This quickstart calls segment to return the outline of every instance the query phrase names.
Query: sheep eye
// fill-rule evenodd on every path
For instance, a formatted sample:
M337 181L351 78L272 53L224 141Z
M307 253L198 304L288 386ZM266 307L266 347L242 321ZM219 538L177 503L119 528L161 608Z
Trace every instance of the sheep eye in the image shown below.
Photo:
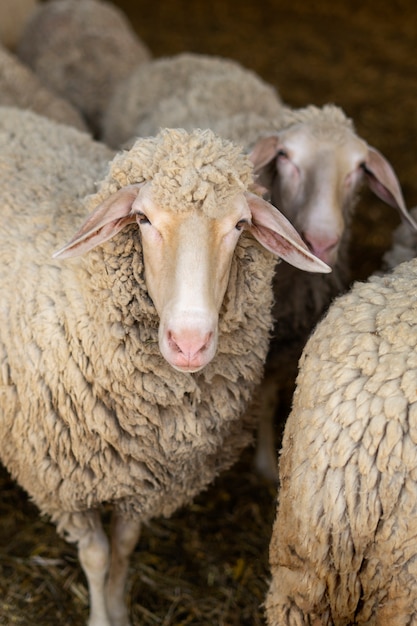
M244 219L241 219L236 223L235 227L238 231L242 231L247 224L248 224L248 220Z
M277 158L286 159L288 159L288 155L286 151L282 149L279 149L277 153Z
M136 215L136 219L138 224L150 224L150 221L144 213L140 212L139 211Z

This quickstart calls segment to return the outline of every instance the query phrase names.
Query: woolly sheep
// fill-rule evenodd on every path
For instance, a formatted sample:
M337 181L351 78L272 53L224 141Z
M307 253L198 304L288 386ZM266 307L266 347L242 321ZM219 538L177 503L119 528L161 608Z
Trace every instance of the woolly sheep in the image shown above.
M38 0L1 0L0 5L0 42L7 48L11 50L15 49L21 36L22 31L24 28L27 20L38 5Z
M161 127L180 127L190 130L197 128L210 128L218 133L217 124L226 138L247 144L258 139L261 132L271 128L271 121L279 117L282 106L279 96L274 88L263 80L254 72L243 67L234 60L221 57L199 54L183 53L174 56L154 59L138 67L119 83L109 101L107 109L103 117L103 140L117 149L137 136L155 135ZM228 124L227 128L222 127L226 119ZM250 134L243 138L242 132Z
M70 125L87 132L87 127L82 117L70 103L48 90L31 70L20 62L16 56L0 45L0 106L13 106L34 111L58 122Z
M132 69L150 58L150 53L147 47L137 36L124 13L112 3L99 0L53 0L40 5L24 29L18 49L19 56L38 76L44 84L74 105L85 117L93 132L97 134L101 126L101 118L103 110L117 83L130 73Z
M320 108L312 106L296 110L285 108L281 123L281 130L261 137L252 150L251 157L262 185L271 190L271 202L280 209L300 233L313 252L332 267L332 273L327 275L314 274L304 275L285 266L274 278L275 305L273 312L275 325L260 395L260 431L257 441L256 466L268 479L277 480L277 469L273 427L273 417L279 405L279 396L289 384L290 392L297 373L298 361L307 338L334 298L346 290L351 280L348 252L352 219L362 185L366 183L378 197L399 211L402 221L416 231L416 223L406 210L400 184L392 167L382 154L357 135L352 122L338 106L326 105Z
M254 423L244 412L261 375L270 331L274 253L309 270L329 271L327 266L312 255L292 227L273 206L251 192L253 181L251 162L235 145L207 131L164 130L158 136L137 141L130 151L119 152L107 167L113 152L80 132L25 111L4 108L0 113L0 204L2 208L0 341L1 387L0 458L12 475L70 542L76 542L90 589L90 626L128 625L127 609L123 599L129 556L137 540L141 523L160 515L168 516L209 484L219 472L230 466L250 441ZM111 551L99 519L103 503L113 505L114 521ZM52 257L50 253L70 238Z
M298 360L308 336L334 297L346 290L350 281L348 254L351 221L359 190L364 181L382 199L399 210L405 220L413 221L407 214L399 182L391 166L383 156L356 134L353 123L338 106L330 105L292 109L284 105L275 90L252 72L227 59L194 54L184 54L162 59L156 59L136 70L117 87L104 118L104 139L112 145L122 144L137 135L155 134L160 126L209 127L222 136L244 145L248 149L260 182L268 191L272 202L293 223L313 252L332 267L332 274L306 274L288 266L278 271L275 280L274 331L257 408L260 424L255 461L258 470L269 479L278 480L273 419L279 405L279 393L295 380Z
M336 300L307 343L302 356L292 410L286 423L280 459L280 488L278 509L270 547L271 583L266 603L268 626L303 624L340 625L356 624L402 626L417 621L416 565L417 503L417 352L417 307L415 293L417 258L398 266L393 272L355 284L350 292Z

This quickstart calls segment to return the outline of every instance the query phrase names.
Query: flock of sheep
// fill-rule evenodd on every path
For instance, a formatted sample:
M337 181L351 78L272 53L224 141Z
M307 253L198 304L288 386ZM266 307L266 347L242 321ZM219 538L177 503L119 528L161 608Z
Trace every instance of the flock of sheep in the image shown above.
M129 558L139 538L141 525L155 516L170 516L234 463L257 431L256 464L261 473L279 483L278 509L270 547L271 583L265 604L268 626L375 624L405 625L417 622L417 546L417 380L415 279L417 275L417 223L406 207L397 176L386 158L356 133L352 122L336 105L290 109L270 84L232 60L187 53L156 59L114 5L98 0L13 0L0 18L0 196L1 208L0 407L0 459L61 534L76 544L90 592L89 626L129 626L125 592ZM356 201L364 183L403 219L379 273L350 287L347 247ZM278 464L273 432L281 385L290 374L298 383L286 425ZM113 506L112 536L107 539L99 515L104 504Z

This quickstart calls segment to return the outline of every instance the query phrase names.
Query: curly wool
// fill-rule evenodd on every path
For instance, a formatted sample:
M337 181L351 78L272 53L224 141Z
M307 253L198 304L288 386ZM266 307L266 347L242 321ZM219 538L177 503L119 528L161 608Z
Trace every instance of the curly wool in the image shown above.
M415 295L417 259L399 266L393 273L356 284L348 294L337 299L306 345L301 361L292 411L286 425L280 461L281 490L270 550L272 581L266 604L269 625L303 623L338 624L388 624L398 626L415 621L417 614L416 574L417 494L417 373L416 332L417 306Z
M299 124L304 124L308 123L309 132L314 136L322 140L328 139L332 141L336 146L338 142L344 142L346 135L346 130L355 131L354 125L352 119L348 118L340 107L332 104L328 104L321 107L310 105L306 107L297 109L293 109L289 107L282 107L279 125L280 130Z
M211 130L188 132L182 129L164 129L158 136L138 140L129 151L122 152L113 159L107 179L101 184L98 194L89 199L89 205L94 206L102 199L124 186L144 181L152 181L153 198L161 207L179 211L186 211L197 207L213 218L220 217L230 199L249 188L253 179L252 168L249 160L238 147L215 135Z

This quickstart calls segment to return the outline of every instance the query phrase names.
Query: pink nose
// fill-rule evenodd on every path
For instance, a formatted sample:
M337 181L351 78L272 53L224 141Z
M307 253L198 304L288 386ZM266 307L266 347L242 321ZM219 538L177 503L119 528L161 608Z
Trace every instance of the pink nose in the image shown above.
M308 233L303 233L302 235L305 242L313 254L326 263L330 264L333 259L334 261L334 255L335 249L340 241L339 237L325 237L321 238Z
M186 367L184 368L199 367L204 362L205 354L211 344L213 332L209 332L202 334L194 329L189 331L177 333L168 330L168 343L169 347L172 352L175 363L178 367Z

